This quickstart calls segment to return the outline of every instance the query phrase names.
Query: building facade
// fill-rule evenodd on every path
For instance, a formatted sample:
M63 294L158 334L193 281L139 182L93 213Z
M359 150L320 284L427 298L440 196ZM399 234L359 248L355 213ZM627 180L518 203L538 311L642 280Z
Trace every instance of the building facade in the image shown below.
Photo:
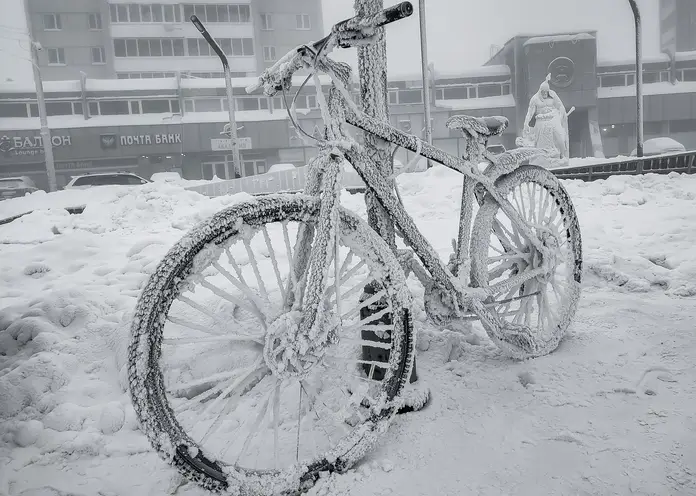
M686 52L696 50L696 6L692 0L660 0L660 42L662 51L672 56L679 52Z
M154 172L175 170L188 179L230 178L262 174L274 163L306 164L316 151L309 139L296 131L284 107L283 99L246 94L244 88L257 80L251 76L234 78L234 102L243 164L234 167L228 141L221 133L228 118L224 80L184 77L178 72L146 81L141 78L117 79L124 74L143 70L149 66L114 65L112 70L108 78L100 76L48 81L44 84L59 186L66 184L74 174L131 169L147 177ZM529 102L548 73L551 85L568 109L575 108L569 119L571 157L628 155L636 146L635 60L602 61L598 56L594 31L532 36L517 36L508 41L484 66L467 72L445 73L435 69L429 73L431 93L424 95L420 74L388 81L391 124L406 132L424 137L423 98L431 99L433 144L458 157L464 149L462 134L448 129L444 123L453 115L503 115L511 124L496 141L511 149L524 124ZM644 59L644 139L668 136L682 143L688 149L696 149L696 51L678 51ZM34 87L17 83L0 83L0 176L30 175L42 188L47 185ZM285 46L274 54L280 58L289 47L321 37L321 30L289 7L281 0L259 0L252 3L252 26L254 47ZM318 134L322 124L312 81L296 97L298 123L307 134ZM113 5L118 19L120 6L142 5L110 2L103 5L109 24ZM131 39L129 32L115 30L108 35L116 50L117 40ZM298 77L288 97L292 99L303 79ZM321 76L322 91L326 95L331 81ZM412 154L400 150L398 157L405 164ZM180 19L191 11L182 3ZM287 44L283 45L274 37L276 29ZM161 39L133 36L137 47L143 39ZM260 17L264 10L273 14L270 18ZM185 50L194 42L184 41ZM60 22L73 23L69 16Z
M222 77L220 61L189 20L194 13L205 25L227 55L233 75L241 77L257 75L294 46L323 36L321 0L236 0L232 2L191 0L183 2L169 0L156 3L145 0L25 0L29 27L33 38L44 46L39 59L44 80L64 80L79 79L81 71L91 78L157 78L174 77L175 73L199 78Z

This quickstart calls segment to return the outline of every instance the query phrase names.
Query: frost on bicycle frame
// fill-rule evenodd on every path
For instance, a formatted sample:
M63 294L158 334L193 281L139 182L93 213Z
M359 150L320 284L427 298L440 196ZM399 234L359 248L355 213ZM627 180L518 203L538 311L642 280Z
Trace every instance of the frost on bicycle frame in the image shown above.
M371 43L376 35L377 17L348 20L336 25L328 37L310 46L305 45L289 53L261 76L259 83L247 88L248 93L262 85L267 96L272 96L281 90L287 102L286 90L291 87L293 74L301 69L309 69L310 73L300 87L298 94L309 80L313 79L325 127L323 138L318 140L302 130L297 121L293 101L287 108L292 121L304 139L316 141L321 153L310 164L310 179L305 193L316 194L320 191L320 176L331 163L337 170L343 158L350 163L392 218L401 237L419 258L426 270L406 252L400 252L400 257L407 270L415 273L426 288L426 309L433 320L440 325L454 325L473 316L481 320L491 339L512 356L520 358L539 356L549 353L559 344L560 336L553 336L545 341L538 341L527 326L505 323L482 302L502 290L507 290L546 273L550 262L485 288L471 288L469 279L470 267L469 245L476 252L476 244L488 241L470 237L475 200L481 205L485 194L511 221L513 228L548 260L552 260L549 249L528 221L497 187L498 179L517 170L522 181L527 171L518 169L522 162L545 153L541 150L527 148L511 150L495 158L485 150L488 136L502 133L508 123L505 117L477 119L466 116L454 116L446 123L449 128L461 130L467 139L463 158L454 157L414 136L368 116L353 102L348 89L351 81L350 66L335 62L325 56L336 46L347 48ZM449 264L445 265L404 209L391 177L385 177L363 147L353 140L343 128L344 121L368 133L419 155L464 174L462 204L458 238ZM570 224L569 230L577 228L573 207L566 194L553 194L563 186L550 174L541 187L554 197L563 221ZM570 300L565 315L556 315L560 332L564 331L576 310L580 279L578 274L569 291ZM326 103L317 75L320 71L331 76L332 84ZM580 232L572 241L574 253L580 253ZM478 164L484 160L491 163L482 173ZM573 270L579 274L581 261L577 256Z

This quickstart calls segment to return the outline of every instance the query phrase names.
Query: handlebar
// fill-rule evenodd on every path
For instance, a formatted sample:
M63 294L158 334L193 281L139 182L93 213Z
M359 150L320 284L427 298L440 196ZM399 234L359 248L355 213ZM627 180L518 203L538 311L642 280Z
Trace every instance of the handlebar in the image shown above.
M308 46L303 45L289 52L261 75L256 83L246 87L246 93L252 93L263 86L266 94L270 96L290 84L292 75L305 66L304 57L311 51L316 54L335 40L337 45L343 48L352 47L350 40L360 40L373 35L375 29L410 16L413 12L413 6L410 1L405 1L369 16L357 16L341 21L333 26L330 34Z

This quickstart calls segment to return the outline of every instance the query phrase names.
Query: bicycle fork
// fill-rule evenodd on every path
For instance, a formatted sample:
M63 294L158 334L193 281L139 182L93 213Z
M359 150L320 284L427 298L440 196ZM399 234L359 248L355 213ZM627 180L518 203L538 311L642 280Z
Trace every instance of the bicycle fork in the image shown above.
M325 309L322 303L327 290L328 276L327 266L332 260L336 261L338 256L339 226L339 188L342 156L332 153L322 153L315 159L310 170L310 176L305 193L318 197L323 190L319 204L319 213L315 226L303 224L297 238L295 250L296 255L291 268L295 275L290 279L296 281L296 286L288 290L288 306L297 309L301 304L303 309L300 327L300 333L312 340L325 341L328 337L320 335ZM336 301L340 315L340 294L336 294ZM336 285L340 282L336 273Z

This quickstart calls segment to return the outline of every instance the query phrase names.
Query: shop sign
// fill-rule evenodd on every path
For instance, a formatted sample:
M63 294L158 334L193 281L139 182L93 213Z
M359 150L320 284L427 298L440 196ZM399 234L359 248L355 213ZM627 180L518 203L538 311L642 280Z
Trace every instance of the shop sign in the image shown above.
M233 140L229 138L221 138L217 139L211 139L211 149L214 151L231 151L233 148ZM250 137L239 137L238 140L240 150L251 149L252 147L252 141Z
M181 144L182 140L180 132L173 134L165 134L143 135L126 135L120 137L120 144L123 146L146 145L157 144Z
M40 136L13 137L5 135L0 138L0 152L6 156L32 156L44 154L43 145L43 138ZM71 137L66 135L56 135L51 137L51 142L54 148L71 145Z

